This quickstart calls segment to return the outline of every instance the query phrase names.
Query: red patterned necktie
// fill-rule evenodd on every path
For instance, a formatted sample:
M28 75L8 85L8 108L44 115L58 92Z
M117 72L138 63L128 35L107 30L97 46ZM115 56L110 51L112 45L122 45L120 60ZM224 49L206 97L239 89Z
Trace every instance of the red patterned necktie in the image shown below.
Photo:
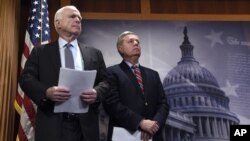
M141 89L142 93L144 93L143 80L142 79L140 70L138 65L133 65L132 67L134 74L136 77L138 83Z

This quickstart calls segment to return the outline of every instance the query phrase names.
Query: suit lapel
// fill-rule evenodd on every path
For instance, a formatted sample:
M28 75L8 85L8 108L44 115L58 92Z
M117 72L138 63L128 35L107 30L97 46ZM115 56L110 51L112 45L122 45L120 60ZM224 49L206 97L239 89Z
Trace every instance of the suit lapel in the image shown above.
M53 64L53 68L55 69L57 75L58 73L59 75L59 71L61 66L60 55L58 42L54 42L50 45L52 46L47 47L49 48L47 49L51 51L48 51L48 57L50 57Z
M140 69L143 82L144 90L144 95L148 94L146 93L147 91L148 86L146 85L148 85L147 81L148 83L147 78L146 72L145 68L140 65Z
M121 68L129 78L129 79L133 84L133 85L135 88L138 94L139 93L142 95L141 89L136 79L136 78L131 69L123 60L122 63L120 65Z
M96 69L96 66L98 66L97 62L92 59L96 57L91 57L95 54L91 54L89 50L86 46L79 44L80 49L83 61L82 59L82 62L84 62L84 70L91 70Z
M81 52L82 58L82 62L84 62L83 66L84 65L83 67L85 67L82 69L86 70L86 68L88 65L87 66L88 62L87 64L88 60L87 58L88 54L84 45L78 44L79 47Z

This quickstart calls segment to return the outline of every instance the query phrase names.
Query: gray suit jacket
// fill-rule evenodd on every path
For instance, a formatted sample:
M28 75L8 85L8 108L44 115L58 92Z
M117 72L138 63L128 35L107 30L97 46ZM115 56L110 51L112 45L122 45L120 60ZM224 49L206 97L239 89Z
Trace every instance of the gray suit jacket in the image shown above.
M34 48L25 65L25 67L22 73L19 81L21 87L27 96L32 99L37 106L38 106L37 111L36 119L35 138L36 141L59 141L62 118L61 114L56 114L53 112L54 108L54 102L47 100L44 101L47 88L58 85L59 72L61 65L58 41L49 44L39 47ZM85 114L80 114L80 122L84 133L84 138L88 141L99 141L98 113L98 107L103 98L104 93L108 92L109 86L105 81L106 75L106 68L105 63L103 59L102 53L98 50L94 48L84 46L79 44L82 55L84 62L84 66L85 70L97 70L97 74L94 86L94 88L97 92L97 101L93 104L90 105L89 112Z

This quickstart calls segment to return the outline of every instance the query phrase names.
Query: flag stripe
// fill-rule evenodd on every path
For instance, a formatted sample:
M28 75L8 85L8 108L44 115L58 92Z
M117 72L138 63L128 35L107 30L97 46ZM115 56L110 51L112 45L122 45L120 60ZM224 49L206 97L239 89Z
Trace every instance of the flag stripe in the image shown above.
M25 109L31 123L34 128L35 126L35 117L36 111L34 107L33 108L33 104L31 100L25 95L24 96L23 105Z
M18 135L16 141L28 141L28 139L27 139L22 127L20 126L19 125L18 133L19 137Z
M24 44L23 53L23 55L27 58L28 58L30 54L30 50L34 49L32 48L34 47L30 48L27 44ZM28 33L27 32L27 34L28 34Z

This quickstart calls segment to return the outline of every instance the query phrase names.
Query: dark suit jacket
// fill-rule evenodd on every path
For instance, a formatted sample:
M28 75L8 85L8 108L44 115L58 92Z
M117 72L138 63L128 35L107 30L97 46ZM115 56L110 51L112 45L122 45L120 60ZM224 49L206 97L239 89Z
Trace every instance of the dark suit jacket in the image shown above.
M21 75L20 80L20 85L23 90L28 97L31 98L38 107L37 112L36 118L35 139L37 141L59 141L62 118L61 114L56 114L53 112L54 108L54 102L50 101L51 100L44 101L47 89L52 86L57 86L59 78L59 70L61 66L59 48L58 42L54 42L40 47L35 47L32 52L27 61L24 69ZM101 101L104 93L108 91L108 85L105 81L106 69L102 54L99 50L90 47L86 47L79 44L82 55L84 62L84 70L97 70L97 74L94 88L97 92L97 102L90 105L89 112L85 114L80 114L80 123L82 127L84 134L84 138L88 141L99 141L98 116L98 109L99 101Z
M141 66L140 67L141 72L143 81L144 89L144 94L142 94L141 90L132 71L126 63L122 62L121 64L110 67L107 70L108 74L108 78L110 85L110 92L105 99L104 106L105 109L110 116L111 120L111 127L116 126L125 128L130 131L133 132L137 130L140 122L143 118L156 120L159 124L161 128L164 125L169 112L169 107L166 101L165 95L160 78L157 72L148 68ZM161 132L159 132L154 136L154 140L158 141L162 140ZM109 135L109 141L110 139L112 135ZM147 103L148 105L144 104Z

